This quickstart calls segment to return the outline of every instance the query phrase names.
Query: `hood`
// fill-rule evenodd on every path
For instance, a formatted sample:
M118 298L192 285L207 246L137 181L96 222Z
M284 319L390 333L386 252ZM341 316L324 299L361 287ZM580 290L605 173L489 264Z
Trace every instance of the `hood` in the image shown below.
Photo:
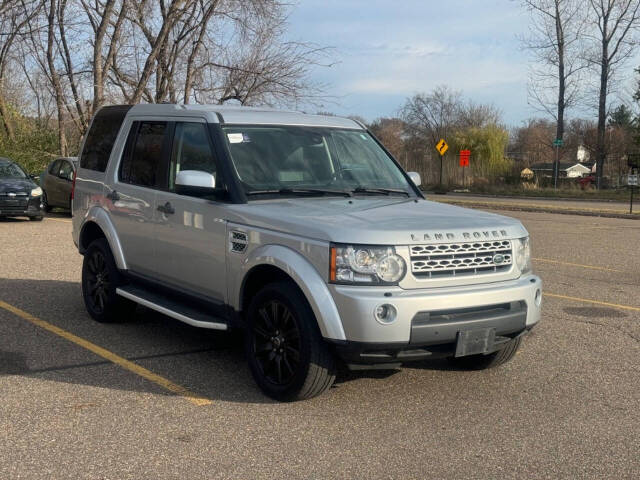
M527 232L520 222L512 218L420 199L367 197L361 198L298 198L252 201L247 204L230 206L234 215L230 221L315 239L343 243L402 245L425 243L442 243L486 239L506 239L526 236Z
M36 188L37 186L33 181L29 179L7 178L0 178L0 193L5 193L12 192L16 193L21 192L25 192L30 193L32 189Z

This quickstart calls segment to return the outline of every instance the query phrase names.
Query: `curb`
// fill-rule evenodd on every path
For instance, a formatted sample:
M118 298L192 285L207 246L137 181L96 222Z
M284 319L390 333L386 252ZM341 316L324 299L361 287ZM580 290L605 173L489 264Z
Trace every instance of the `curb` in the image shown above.
M556 207L552 208L537 206L530 206L515 204L503 204L495 202L489 203L472 201L444 200L434 200L435 201L465 207L476 208L480 208L498 210L515 211L575 215L596 217L625 219L640 220L640 214L636 213L631 214L627 213L620 213L595 210L585 210Z

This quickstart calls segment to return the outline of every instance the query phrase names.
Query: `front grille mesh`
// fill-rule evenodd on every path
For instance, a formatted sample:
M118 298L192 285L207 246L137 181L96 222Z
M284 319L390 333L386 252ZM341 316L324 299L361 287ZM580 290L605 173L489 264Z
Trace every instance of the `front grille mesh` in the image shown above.
M27 210L28 204L28 200L20 198L21 199L13 199L7 200L7 196L0 195L0 215L22 214Z
M423 245L410 246L411 267L415 278L435 278L476 275L494 273L509 270L513 261L512 248L510 240L497 240L495 241L483 241L463 243Z

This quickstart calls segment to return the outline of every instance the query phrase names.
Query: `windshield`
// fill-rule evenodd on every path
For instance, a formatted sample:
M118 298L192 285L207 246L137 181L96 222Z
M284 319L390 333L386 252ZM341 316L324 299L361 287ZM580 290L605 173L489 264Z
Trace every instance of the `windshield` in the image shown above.
M28 178L24 172L17 164L13 163L0 163L0 178L10 178L21 179Z
M383 195L397 194L412 195L413 191L401 171L370 135L361 130L290 126L226 126L224 130L234 166L247 194L271 193L290 194L337 194L341 193Z

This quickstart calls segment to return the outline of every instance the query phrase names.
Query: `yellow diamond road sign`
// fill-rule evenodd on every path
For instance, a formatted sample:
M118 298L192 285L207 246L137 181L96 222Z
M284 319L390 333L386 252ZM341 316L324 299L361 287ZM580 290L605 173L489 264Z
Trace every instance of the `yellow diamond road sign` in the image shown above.
M449 148L448 145L444 139L440 139L436 146L436 150L441 154L439 155L443 156Z

